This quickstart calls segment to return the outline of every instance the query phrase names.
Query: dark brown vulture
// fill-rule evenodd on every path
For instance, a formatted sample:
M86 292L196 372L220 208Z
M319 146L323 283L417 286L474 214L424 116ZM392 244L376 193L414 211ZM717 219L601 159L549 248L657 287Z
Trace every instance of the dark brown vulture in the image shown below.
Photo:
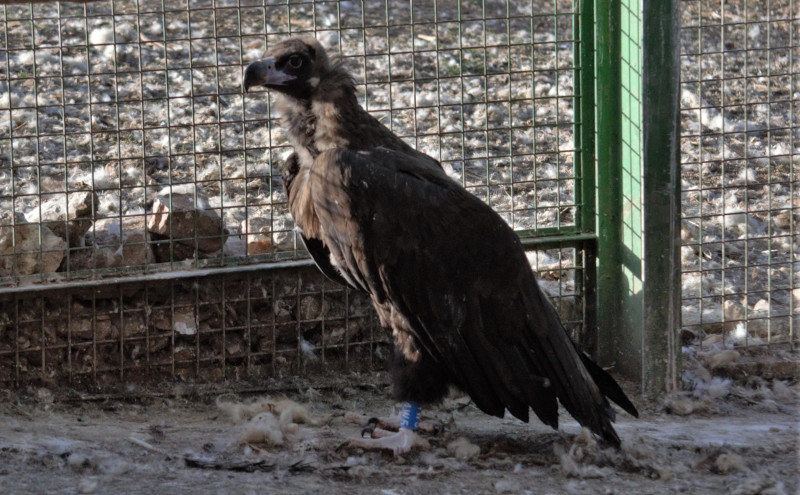
M315 262L329 278L369 294L383 326L392 333L396 346L392 370L394 398L412 404L403 413L415 416L415 403L428 404L440 401L452 385L467 393L481 411L501 418L506 410L527 423L530 407L545 424L558 428L558 401L582 424L616 447L621 443L611 423L616 417L608 398L636 417L638 412L612 377L576 348L536 280L517 235L496 212L447 176L436 160L410 147L358 105L353 78L338 60L331 60L317 40L293 38L274 45L261 60L246 67L244 90L260 85L278 93L277 104L294 151L281 170L291 213ZM402 427L395 444L386 444L398 451L408 450L414 424L413 417Z

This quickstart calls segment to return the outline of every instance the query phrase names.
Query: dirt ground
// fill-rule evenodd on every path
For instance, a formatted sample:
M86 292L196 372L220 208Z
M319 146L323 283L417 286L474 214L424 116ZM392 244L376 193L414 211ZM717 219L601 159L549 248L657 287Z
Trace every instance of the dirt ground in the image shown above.
M367 452L347 446L347 439L358 437L361 426L346 421L346 412L390 416L394 409L384 385L369 387L315 389L303 388L277 394L265 389L235 395L224 391L173 390L167 394L138 393L135 389L124 393L89 397L43 389L5 392L0 409L0 494L175 494L336 493L393 495L418 493L647 494L679 493L794 494L799 488L797 403L764 405L719 399L700 414L681 416L668 414L662 405L640 403L641 419L619 413L617 427L624 444L621 451L600 447L564 414L560 433L534 420L527 425L513 419L488 418L462 398L449 399L438 408L422 411L445 426L443 433L428 437L430 448L395 457L390 452ZM272 445L252 426L267 417L268 423L278 427L279 445ZM278 417L279 398L290 399L295 412L289 423Z

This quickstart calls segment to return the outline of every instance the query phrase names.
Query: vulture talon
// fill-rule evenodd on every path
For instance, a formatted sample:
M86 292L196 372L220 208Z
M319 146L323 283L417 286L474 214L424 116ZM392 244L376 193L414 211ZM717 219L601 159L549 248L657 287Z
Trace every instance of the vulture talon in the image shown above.
M619 446L610 400L637 417L636 408L611 376L579 350L570 339L556 311L537 282L517 234L492 208L449 177L437 160L412 148L359 105L354 79L344 67L342 58L330 58L314 38L291 38L272 45L263 59L246 67L243 84L245 91L260 85L277 94L277 107L294 152L281 170L289 210L311 257L327 278L370 295L382 326L393 336L395 347L392 376L395 399L426 404L440 402L454 385L468 394L478 409L502 418L506 411L527 423L531 409L545 423L557 429L559 401L574 418L610 443ZM401 452L410 449L419 435L403 427L389 440L378 438L357 440Z
M361 431L361 438L363 438L365 434L369 434L371 438L379 423L379 419L375 417L371 417L367 423Z
M432 435L435 436L439 436L445 432L446 430L446 426L444 422L439 421L432 423Z

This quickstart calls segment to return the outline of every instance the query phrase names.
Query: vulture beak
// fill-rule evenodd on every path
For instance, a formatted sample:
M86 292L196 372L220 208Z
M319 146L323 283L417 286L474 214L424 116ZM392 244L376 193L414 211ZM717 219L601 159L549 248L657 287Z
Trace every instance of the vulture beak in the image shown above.
M273 86L283 86L289 81L296 79L296 77L285 73L276 69L274 57L268 57L250 64L246 69L243 82L245 93L252 87L257 86L262 86L266 87Z

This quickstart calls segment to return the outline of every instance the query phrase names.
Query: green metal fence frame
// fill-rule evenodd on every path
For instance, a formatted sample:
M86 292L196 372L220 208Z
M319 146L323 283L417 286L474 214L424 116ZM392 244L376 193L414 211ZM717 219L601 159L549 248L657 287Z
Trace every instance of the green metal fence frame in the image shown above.
M638 385L643 395L654 397L677 388L679 363L680 295L680 228L679 65L678 0L576 0L579 14L575 18L574 31L578 41L575 45L575 147L576 203L580 206L575 227L549 232L519 232L526 247L574 246L584 255L585 334L590 338L582 346L595 352L603 365L612 367Z
M602 364L615 366L620 372L638 383L644 396L656 396L676 388L679 368L680 288L679 103L678 0L597 0L595 65L598 265L597 301L598 309L598 356Z

